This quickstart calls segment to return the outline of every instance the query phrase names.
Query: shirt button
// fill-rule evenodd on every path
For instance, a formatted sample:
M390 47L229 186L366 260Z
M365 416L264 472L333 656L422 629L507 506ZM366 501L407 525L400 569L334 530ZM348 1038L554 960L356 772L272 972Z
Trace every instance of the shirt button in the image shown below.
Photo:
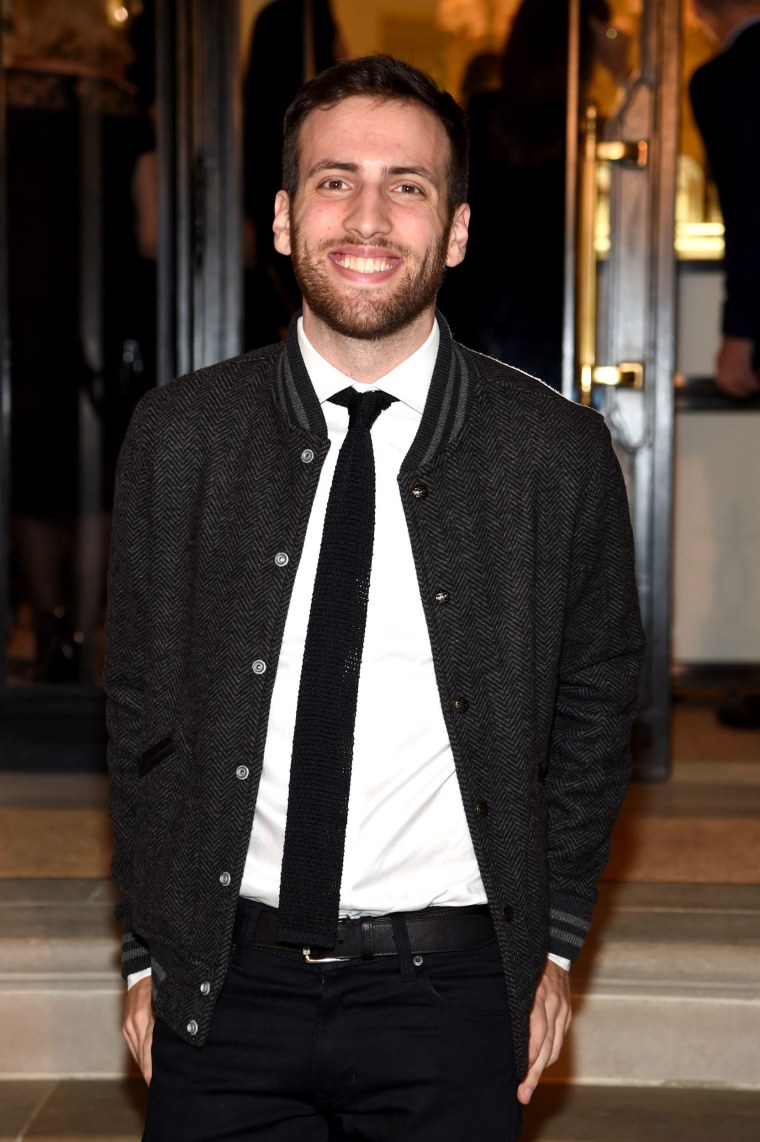
M201 994L205 995L209 994L211 989L210 982L205 981L200 984L200 990Z
M249 768L244 765L240 765L236 770L236 777L240 780L246 780L249 776Z
M231 882L231 874L227 871L225 871L220 874L219 879L220 884L225 887L229 886Z
M411 493L414 498L418 500L424 500L428 495L428 489L426 485L420 483L415 485L411 489Z
M436 603L440 606L445 606L450 602L451 596L447 590L439 590L434 597Z
M191 1020L187 1025L187 1031L191 1036L195 1036L198 1033L199 1027L195 1020Z
M466 698L462 697L455 697L452 702L452 707L455 712L461 714L466 712L469 708L469 704Z
M512 922L514 914L512 906L508 905L504 905L502 909L502 915L503 919L507 922Z
M489 809L487 802L481 801L476 804L475 809L476 815L479 817L484 818L488 815Z
M266 664L263 660L257 658L252 664L252 669L255 675L261 675L267 670Z
M315 453L309 448L307 448L302 451L301 456L301 461L306 464L312 463L315 457Z
M289 562L289 557L287 553L283 552L279 552L275 555L274 562L278 567L282 567L286 566Z

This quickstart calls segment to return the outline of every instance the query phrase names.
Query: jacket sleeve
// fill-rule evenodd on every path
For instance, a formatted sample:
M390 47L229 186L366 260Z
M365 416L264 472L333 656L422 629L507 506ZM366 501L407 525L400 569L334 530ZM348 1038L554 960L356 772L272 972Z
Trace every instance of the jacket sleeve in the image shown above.
M576 514L554 721L546 779L550 900L550 952L574 960L579 954L598 895L596 883L608 860L611 832L627 788L630 774L630 733L637 710L637 688L644 647L635 577L633 541L625 486L606 426L601 424L599 444Z
M760 196L760 116L757 111L760 88L757 62L741 54L736 64L730 52L695 71L690 84L690 95L696 121L702 135L712 175L717 185L725 227L725 295L722 329L724 335L756 341L760 330L760 212L757 206Z
M148 950L131 931L132 851L138 776L139 744L143 712L145 647L147 615L149 536L150 517L149 506L150 471L145 420L147 401L143 401L134 414L120 454L117 475L108 578L108 602L105 635L105 666L104 677L110 782L109 807L114 840L112 873L121 896L115 914L123 923L122 973L123 977L151 966Z

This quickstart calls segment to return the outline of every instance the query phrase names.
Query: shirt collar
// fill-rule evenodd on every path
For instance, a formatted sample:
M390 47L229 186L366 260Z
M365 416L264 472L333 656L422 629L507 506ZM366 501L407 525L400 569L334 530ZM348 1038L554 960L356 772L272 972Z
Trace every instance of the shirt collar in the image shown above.
M755 15L747 18L735 26L724 42L724 47L726 50L730 48L742 34L745 31L751 26L760 22L760 15Z
M425 406L439 350L440 334L438 322L434 321L430 334L424 343L409 357L384 376L370 384L355 381L344 374L322 357L310 342L303 328L303 318L299 317L297 325L298 343L305 366L320 404L324 403L337 392L349 386L363 392L380 389L407 405L421 416Z

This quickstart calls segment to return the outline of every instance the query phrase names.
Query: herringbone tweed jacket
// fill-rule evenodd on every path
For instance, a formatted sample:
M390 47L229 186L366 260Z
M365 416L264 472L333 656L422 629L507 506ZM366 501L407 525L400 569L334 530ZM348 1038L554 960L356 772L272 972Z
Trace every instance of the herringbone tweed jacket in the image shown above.
M398 476L431 641L436 674L469 826L497 932L514 1026L518 1066L526 1067L529 1010L548 950L575 959L590 921L614 823L629 777L629 740L642 646L626 493L604 421L529 376L454 343L440 314L441 346L420 429ZM283 627L316 485L329 444L325 424L292 328L288 342L215 365L148 394L134 415L120 461L109 579L106 676L115 878L121 892L119 914L125 923L125 973L153 964L156 1012L189 1042L203 1044L228 965L236 902L248 846ZM278 550L291 555L285 568L274 563Z

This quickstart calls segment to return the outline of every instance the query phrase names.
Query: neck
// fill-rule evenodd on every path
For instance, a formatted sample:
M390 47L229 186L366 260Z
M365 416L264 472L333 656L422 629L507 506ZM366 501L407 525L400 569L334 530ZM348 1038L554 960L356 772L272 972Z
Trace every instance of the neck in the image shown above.
M435 316L434 307L430 307L410 323L392 334L373 340L348 337L333 330L314 314L304 301L304 331L310 342L320 355L341 372L353 380L369 384L380 379L408 358L424 344L431 332Z

